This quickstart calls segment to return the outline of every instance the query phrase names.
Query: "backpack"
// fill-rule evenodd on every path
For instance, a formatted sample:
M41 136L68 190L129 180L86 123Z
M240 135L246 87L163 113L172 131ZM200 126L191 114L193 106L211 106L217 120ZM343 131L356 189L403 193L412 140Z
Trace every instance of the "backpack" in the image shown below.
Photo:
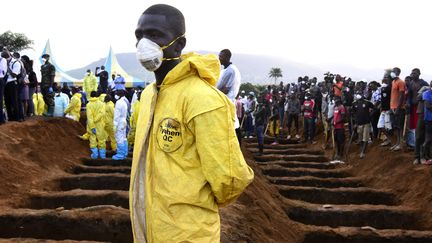
M21 66L20 73L16 75L16 77L18 84L28 84L29 82L28 78L27 73L22 62L17 60L12 63L12 69L16 62L19 62ZM15 76L9 66L8 69L12 76Z

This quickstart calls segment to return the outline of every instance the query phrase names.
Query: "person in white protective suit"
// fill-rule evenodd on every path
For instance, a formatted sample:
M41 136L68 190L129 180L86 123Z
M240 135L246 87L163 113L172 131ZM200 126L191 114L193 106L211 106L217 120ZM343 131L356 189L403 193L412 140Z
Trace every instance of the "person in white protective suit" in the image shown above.
M128 153L128 146L126 133L127 131L127 119L129 108L129 103L125 95L125 90L117 90L116 93L115 98L117 101L115 104L113 128L115 132L115 137L117 145L117 153L111 159L118 160L123 160L127 157Z

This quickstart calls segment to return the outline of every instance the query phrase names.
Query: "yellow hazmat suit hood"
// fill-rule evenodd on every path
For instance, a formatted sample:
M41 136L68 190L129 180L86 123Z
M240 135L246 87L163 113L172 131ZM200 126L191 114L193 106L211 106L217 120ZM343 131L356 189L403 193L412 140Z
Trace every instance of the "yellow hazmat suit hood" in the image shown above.
M233 105L226 96L214 87L219 76L220 66L218 59L215 55L200 55L193 53L182 56L181 62L167 74L158 91L155 83L148 86L141 95L132 165L130 191L130 210L135 242L220 242L220 222L218 208L235 200L253 179L253 173L243 158L234 129L235 110Z

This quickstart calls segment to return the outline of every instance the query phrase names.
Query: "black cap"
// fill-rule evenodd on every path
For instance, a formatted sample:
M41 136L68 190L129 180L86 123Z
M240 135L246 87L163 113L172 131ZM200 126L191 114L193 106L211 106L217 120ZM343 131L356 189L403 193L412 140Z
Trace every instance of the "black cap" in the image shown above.
M42 58L49 58L50 56L50 55L46 53L42 55Z

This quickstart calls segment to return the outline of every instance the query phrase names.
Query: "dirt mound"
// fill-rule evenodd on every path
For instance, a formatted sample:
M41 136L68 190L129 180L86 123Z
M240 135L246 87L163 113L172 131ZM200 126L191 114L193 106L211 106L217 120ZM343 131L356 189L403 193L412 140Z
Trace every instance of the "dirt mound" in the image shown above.
M66 170L76 163L80 157L88 156L88 143L81 141L75 136L83 133L84 129L81 124L65 118L49 118L37 117L26 121L22 123L12 122L0 126L0 185L0 207L15 207L21 204L24 195L33 190L42 190L50 186L46 184L53 178L65 173L64 170Z
M299 242L303 236L300 232L300 228L292 221L290 221L282 207L283 203L283 199L276 189L270 184L261 171L259 167L253 159L251 154L247 150L244 144L242 148L246 160L254 171L255 175L254 181L250 185L235 203L225 208L221 208L221 219L222 225L221 242Z

